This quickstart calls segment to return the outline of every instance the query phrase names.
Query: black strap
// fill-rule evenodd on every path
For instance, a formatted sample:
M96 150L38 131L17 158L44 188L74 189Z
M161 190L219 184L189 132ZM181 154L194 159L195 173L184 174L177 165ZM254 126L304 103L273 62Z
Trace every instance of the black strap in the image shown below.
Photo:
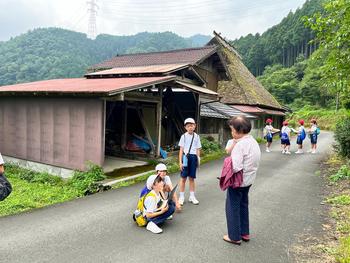
M190 154L190 153L194 139L195 134L194 132L192 138L188 153L186 154ZM184 142L185 140L185 134L184 136Z

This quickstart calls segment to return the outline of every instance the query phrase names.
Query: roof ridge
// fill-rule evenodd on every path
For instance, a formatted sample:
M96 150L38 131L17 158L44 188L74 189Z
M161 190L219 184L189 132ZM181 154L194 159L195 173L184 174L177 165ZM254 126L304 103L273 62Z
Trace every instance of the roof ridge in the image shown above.
M111 58L112 59L116 57L123 57L127 56L142 55L158 54L165 53L174 53L182 51L186 51L206 49L215 48L218 46L216 45L208 45L210 46L197 47L187 48L179 49L175 49L164 51L146 52L137 53L125 54L117 55Z

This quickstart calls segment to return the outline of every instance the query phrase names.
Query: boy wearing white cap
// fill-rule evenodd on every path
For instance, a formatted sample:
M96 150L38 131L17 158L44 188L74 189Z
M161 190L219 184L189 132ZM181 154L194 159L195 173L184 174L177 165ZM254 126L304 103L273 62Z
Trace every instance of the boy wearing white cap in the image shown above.
M190 193L189 201L198 206L199 202L195 196L195 186L196 170L199 164L200 160L200 155L201 143L199 135L195 133L196 124L193 118L188 118L184 121L184 125L187 132L181 136L179 143L180 148L179 155L179 164L181 171L181 178L179 186L180 190L179 202L182 206L184 203L184 194L187 177L189 177L189 181Z

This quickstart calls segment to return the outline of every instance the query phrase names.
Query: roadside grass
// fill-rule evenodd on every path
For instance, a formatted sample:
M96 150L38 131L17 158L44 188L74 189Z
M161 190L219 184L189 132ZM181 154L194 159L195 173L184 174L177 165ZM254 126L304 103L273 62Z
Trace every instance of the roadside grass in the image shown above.
M8 178L12 185L13 190L9 197L0 203L0 216L5 216L38 208L75 199L79 197L99 191L98 185L98 181L104 177L102 169L96 165L92 164L88 164L89 168L86 172L75 172L72 178L65 180L60 177L44 173L35 172L9 163L7 163L5 169L5 176Z
M335 154L333 154L326 163L329 166L326 172L331 190L331 194L324 200L331 205L329 216L334 220L334 227L330 230L332 235L334 235L338 241L336 244L329 244L330 249L327 253L333 256L334 260L341 263L350 263L350 189L350 173L349 160L342 158Z
M309 126L309 121L313 118L317 119L317 122L320 128L326 130L330 130L334 131L336 126L337 122L345 118L346 116L350 116L350 110L344 109L340 109L336 112L335 110L329 109L324 109L316 108L312 106L305 106L299 110L294 112L287 117L291 126L297 126L298 120L303 119L305 120L305 126Z

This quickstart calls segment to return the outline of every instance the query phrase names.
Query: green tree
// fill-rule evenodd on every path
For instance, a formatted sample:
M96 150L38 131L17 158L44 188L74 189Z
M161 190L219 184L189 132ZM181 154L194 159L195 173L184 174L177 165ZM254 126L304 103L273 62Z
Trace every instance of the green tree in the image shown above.
M336 96L336 107L338 110L339 100L344 97L347 98L350 90L349 88L350 72L350 0L333 0L331 1L327 1L324 6L325 11L323 14L319 13L308 19L306 23L308 25L316 32L316 40L319 44L322 51L318 55L323 59L324 63L321 69L322 78L329 91Z

